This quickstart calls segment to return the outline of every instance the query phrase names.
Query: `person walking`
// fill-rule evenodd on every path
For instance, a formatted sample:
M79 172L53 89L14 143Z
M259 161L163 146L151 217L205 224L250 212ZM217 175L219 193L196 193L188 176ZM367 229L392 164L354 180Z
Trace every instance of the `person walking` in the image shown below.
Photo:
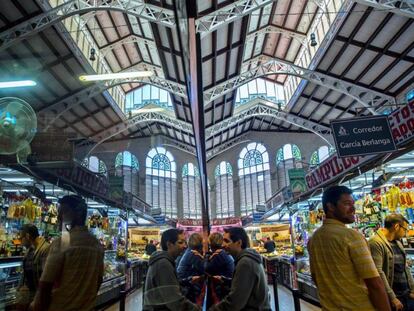
M26 310L34 299L44 267L49 250L49 244L44 238L39 235L38 229L35 225L29 224L24 224L19 233L22 244L27 250L23 260L23 273L21 283L17 291L17 302L20 310Z
M187 249L179 262L177 269L177 273L179 281L183 288L186 297L191 301L199 305L202 305L204 296L203 294L204 280L204 257L202 253L203 249L203 237L198 233L194 233L190 235L188 242L188 249Z
M207 258L205 271L208 276L209 289L208 306L219 303L230 291L231 281L234 271L234 260L231 255L226 252L222 247L223 241L223 234L216 232L209 235L209 242L210 248L212 253Z
M330 310L334 311L341 310L369 311L370 310L387 311L391 310L383 282L380 277L370 253L367 242L363 236L356 231L345 226L355 221L355 209L351 190L344 186L334 186L323 192L322 203L326 218L320 228L316 230L308 243L308 249L310 257L310 266L312 277L316 284L319 292L320 300L323 310Z
M369 241L369 245L371 250L371 254L380 275L384 283L385 288L394 310L414 310L414 281L410 269L407 265L407 258L406 253L400 239L406 235L409 223L407 219L400 214L391 214L386 217L384 221L384 228L379 229L373 237Z
M47 260L39 284L39 289L31 306L32 310L39 311L89 311L94 309L97 294L103 279L104 261L104 250L95 236L90 233L85 225L87 214L87 205L82 197L75 195L68 195L59 200L60 205L58 209L58 218L62 233L62 236L52 242Z
M162 233L161 240L161 248L163 249L152 254L149 261L149 266L146 278L143 311L158 311L169 310L173 311L180 310L190 311L195 310L201 310L201 308L187 299L181 292L179 284L175 271L175 261L180 254L186 249L186 242L183 230L177 229L168 229Z
M262 258L257 252L249 248L250 244L249 239L244 229L239 227L224 229L223 247L227 252L235 258L235 270L231 286L230 293L219 303L211 307L209 311L222 311L251 310L271 311L267 281L262 263Z

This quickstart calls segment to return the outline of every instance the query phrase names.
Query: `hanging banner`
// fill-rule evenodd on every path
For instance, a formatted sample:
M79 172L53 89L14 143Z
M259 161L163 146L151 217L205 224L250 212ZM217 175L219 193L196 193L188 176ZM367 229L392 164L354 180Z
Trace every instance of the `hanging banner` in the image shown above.
M378 155L371 155L347 157L339 158L336 153L321 163L318 167L311 171L306 176L306 181L309 191L320 187L341 176L350 171L375 158ZM405 144L409 141L413 139L414 133L414 100L405 106L396 110L389 115L388 116L388 120L393 138L397 147L399 147Z
M391 132L388 117L384 115L385 116L373 116L348 119L342 119L331 121L331 126L337 152L340 157L375 154L386 153L395 151L396 147Z
M132 228L128 229L129 235L129 241L131 246L145 245L151 240L156 242L160 241L160 230L157 228L148 228L142 227L144 228Z
M290 182L290 187L293 194L297 194L306 192L307 188L305 177L305 170L301 168L293 168L295 169L290 169L288 170L288 174Z

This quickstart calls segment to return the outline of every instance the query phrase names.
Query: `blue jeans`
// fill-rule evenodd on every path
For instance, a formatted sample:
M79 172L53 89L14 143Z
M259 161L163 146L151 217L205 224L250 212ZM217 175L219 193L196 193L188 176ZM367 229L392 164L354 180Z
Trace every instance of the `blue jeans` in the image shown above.
M410 298L410 296L409 295L405 295L407 296L399 297L398 298L404 306L404 311L414 311L414 299Z

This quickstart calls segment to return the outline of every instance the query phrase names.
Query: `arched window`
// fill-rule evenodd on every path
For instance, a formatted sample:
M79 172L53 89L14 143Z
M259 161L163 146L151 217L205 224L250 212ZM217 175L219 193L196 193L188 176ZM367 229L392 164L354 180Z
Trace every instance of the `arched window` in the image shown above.
M260 78L257 78L241 86L237 89L236 96L235 105L238 106L247 103L252 100L256 98L260 98L264 99L273 103L278 107L283 108L285 105L285 101L283 87L282 85Z
M124 151L117 154L115 161L115 171L117 176L123 176L124 180L124 191L129 192L133 194L138 195L138 186L139 175L138 177L139 165L136 156L127 151Z
M278 178L278 184L280 189L288 185L289 185L289 181L288 172L290 169L297 168L302 168L301 160L302 160L301 152L297 145L293 144L286 144L278 150L276 156L276 162Z
M256 205L265 203L265 202L271 195L270 169L269 164L269 157L265 147L261 144L255 143L250 143L240 153L238 161L240 185L241 213L244 216L256 211Z
M224 218L231 217L235 216L234 202L233 183L233 171L231 165L227 162L223 161L215 168L215 172L216 206L216 218Z
M176 163L171 153L162 147L157 147L150 150L146 159L146 201L154 208L160 208L162 213L168 217L175 218L177 217L177 200L176 177Z
M95 156L90 156L89 158L85 158L82 162L82 165L87 168L91 171L97 173L103 174L103 175L107 176L107 168L104 162L97 157Z
M322 146L320 147L312 153L310 160L310 165L312 166L316 166L318 165L325 160L331 155L334 153L335 153L335 149L331 147L326 146Z
M182 171L182 180L183 202L183 216L189 218L201 218L201 206L200 183L199 169L192 163L188 163L183 166Z

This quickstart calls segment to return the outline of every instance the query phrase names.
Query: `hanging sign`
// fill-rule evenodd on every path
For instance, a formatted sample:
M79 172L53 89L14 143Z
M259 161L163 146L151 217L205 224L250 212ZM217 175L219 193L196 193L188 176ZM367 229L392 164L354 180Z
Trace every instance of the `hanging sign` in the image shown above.
M288 174L290 182L290 187L293 194L296 194L306 192L307 188L306 182L305 179L305 170L301 168L297 168L293 169L288 169Z
M343 119L332 121L331 126L336 147L337 152L340 157L385 153L395 151L396 147L392 136L387 116L368 116L370 117L365 117L349 119Z
M337 154L335 153L323 162L315 169L309 172L306 176L306 182L309 190L312 190L321 186L350 171L375 158L375 155L356 156L339 158ZM396 145L399 147L405 144L409 141L413 139L414 133L414 101L409 103L405 106L396 110L389 115L388 114L388 119L392 135Z

